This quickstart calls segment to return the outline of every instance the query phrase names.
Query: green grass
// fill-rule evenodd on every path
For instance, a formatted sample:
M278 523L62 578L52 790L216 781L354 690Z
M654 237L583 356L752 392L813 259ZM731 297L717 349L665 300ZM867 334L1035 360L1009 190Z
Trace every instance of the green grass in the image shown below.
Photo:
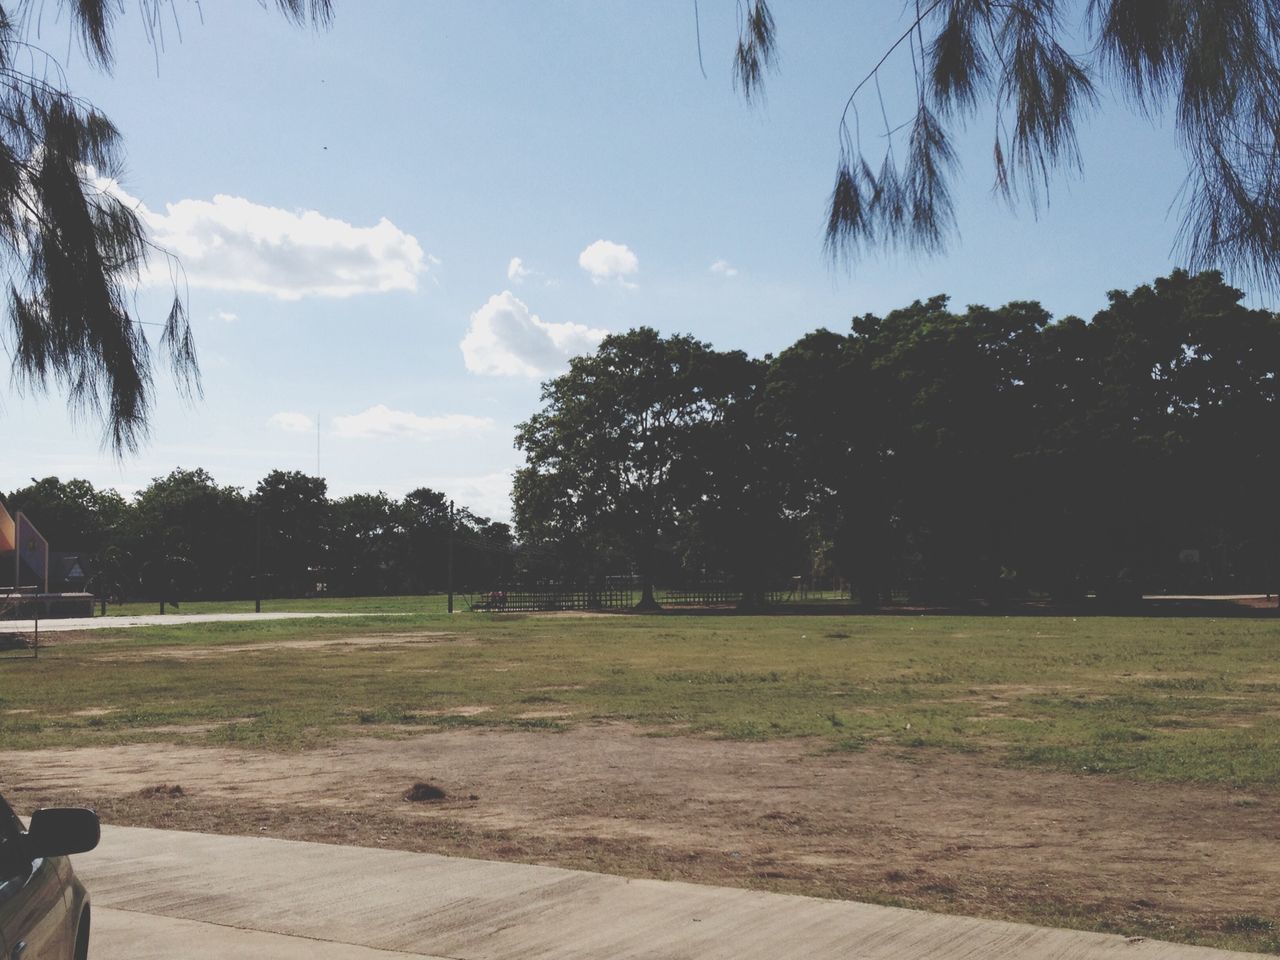
M0 742L14 748L174 739L294 750L358 730L389 735L456 725L546 729L597 720L629 721L659 735L696 734L747 740L810 736L827 749L854 750L881 743L905 754L928 748L980 752L1000 761L1148 780L1280 786L1280 621L1207 619L781 616L688 616L563 618L404 612L417 598L365 601L365 610L403 612L403 617L172 626L108 632L43 650L39 660L0 663ZM468 641L417 645L268 647L218 653L216 647L443 630L466 635ZM188 648L207 648L199 658L181 659Z

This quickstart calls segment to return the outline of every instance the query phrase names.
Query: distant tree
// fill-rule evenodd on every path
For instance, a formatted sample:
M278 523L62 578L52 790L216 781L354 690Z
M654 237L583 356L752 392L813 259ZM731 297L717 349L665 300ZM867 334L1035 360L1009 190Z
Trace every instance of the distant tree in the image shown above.
M199 468L192 470L176 469L165 477L155 479L136 496L130 516L132 553L143 588L154 598L182 599L249 595L254 559L254 528L250 504L238 487L219 486L207 472Z
M53 384L66 391L73 406L101 416L107 444L118 453L135 448L144 436L151 403L151 350L141 327L130 311L130 290L149 254L163 254L152 247L135 212L115 197L97 189L96 176L117 176L122 168L122 144L119 132L105 116L63 86L59 64L39 46L44 0L17 0L0 5L0 230L0 252L9 273L8 318L16 382L42 390ZM88 58L106 70L112 65L115 22L125 5L117 0L77 0L58 5L69 13L73 31ZM181 390L198 393L201 387L193 340L182 298L175 296L159 339ZM331 0L275 0L275 4L289 19L321 25L329 22ZM144 28L154 35L162 16L172 13L173 0L140 0Z
M385 595L405 592L408 585L406 519L402 506L380 491L375 494L354 494L332 502L332 522L328 553L331 591L344 595Z
M118 530L128 509L127 502L113 489L96 489L91 482L81 479L62 480L51 476L14 491L5 499L11 511L21 510L28 514L54 550L65 552L76 551L92 556L111 542Z
M424 487L413 490L402 499L402 510L407 538L407 554L408 572L412 589L416 592L425 592L431 589L445 589L447 578L450 513L450 501L446 494ZM469 529L470 512L464 509L463 514L454 518L455 526L461 529Z
M1280 9L1261 0L1095 0L1070 5L1081 21L1069 22L1066 3L1045 0L919 0L907 19L907 26L852 89L839 118L837 175L828 208L827 247L837 257L853 257L868 249L903 245L930 252L942 249L956 227L950 185L958 165L952 130L977 117L991 124L996 187L1010 202L1024 196L1034 204L1047 191L1051 174L1061 166L1080 166L1076 129L1083 113L1099 105L1099 86L1105 84L1148 116L1171 115L1187 158L1188 180L1180 196L1183 216L1179 237L1185 257L1194 267L1223 266L1273 291L1280 283ZM777 28L767 0L746 0L735 61L735 78L748 101L760 94L766 73L776 62ZM882 71L894 53L913 67L916 92L910 116L890 116L880 95ZM884 150L882 158L866 157L864 144L873 138ZM1091 51L1078 57L1069 48Z
M252 504L258 515L256 523L260 524L263 573L272 594L297 597L314 590L325 560L325 548L330 518L326 480L296 471L273 470L257 484Z
M682 464L693 456L697 424L714 416L717 406L706 378L714 353L706 344L684 334L664 337L651 328L644 327L605 338L595 354L573 358L568 372L543 384L543 408L519 426L515 445L526 454L526 466L517 472L513 495L516 524L523 535L564 537L580 545L600 545L613 537L625 545L638 567L642 584L641 608L655 608L654 586L660 537L671 529L682 508L681 496L689 490L681 475Z

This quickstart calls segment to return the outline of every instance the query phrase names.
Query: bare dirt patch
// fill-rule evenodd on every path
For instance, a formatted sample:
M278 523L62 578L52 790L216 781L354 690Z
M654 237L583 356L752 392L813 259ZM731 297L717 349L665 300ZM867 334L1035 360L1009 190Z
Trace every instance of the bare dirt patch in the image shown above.
M793 740L756 743L648 736L623 724L598 724L558 733L452 730L392 740L357 738L297 755L157 744L0 753L4 792L26 811L41 803L88 801L111 822L386 846L906 904L963 913L1176 936L1227 930L1239 916L1273 917L1280 880L1280 795L1269 791L1135 783L1114 779L998 767L973 756L926 751L815 752L817 743ZM429 803L405 803L405 785L419 782L424 769L444 796ZM183 795L145 793L157 784L182 784Z
M243 644L159 646L148 648L144 651L130 650L118 654L110 653L101 655L95 659L110 661L123 659L135 660L140 657L182 660L201 660L260 652L290 649L311 650L341 648L400 647L408 645L441 644L474 645L479 642L474 637L448 632L418 632L414 633L380 633L316 639L284 639ZM102 639L90 636L86 639Z
M491 705L473 704L431 709L410 711L411 716L424 717L455 716L471 717L480 715L489 712L493 709Z
M252 721L250 717L242 717L223 720L181 724L166 724L136 727L132 728L136 733L151 734L167 734L190 735L207 733L214 730Z

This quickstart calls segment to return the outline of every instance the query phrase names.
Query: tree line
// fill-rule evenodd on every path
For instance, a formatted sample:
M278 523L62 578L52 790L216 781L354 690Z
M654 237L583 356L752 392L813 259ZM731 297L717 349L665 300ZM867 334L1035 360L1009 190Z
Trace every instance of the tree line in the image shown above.
M1219 274L1178 272L1129 292L1113 291L1093 319L1055 319L1036 301L954 311L943 295L883 315L858 315L847 332L813 331L776 355L757 359L682 335L664 336L646 327L615 335L543 387L541 409L518 428L517 445L527 458L514 483L514 515L521 542L554 552L562 577L588 578L604 570L637 569L648 606L657 583L718 580L734 583L749 604L790 579L840 577L869 606L901 591L928 600L1043 594L1070 600L1090 592L1122 599L1150 590L1273 588L1280 571L1280 315L1248 307Z
M509 576L514 554L511 528L460 507L452 511L447 495L427 488L416 489L397 501L381 492L329 499L326 480L294 471L272 470L250 491L217 483L204 469L176 469L127 500L113 489L97 489L87 480L46 477L3 497L10 512L26 511L56 553L76 555L88 579L87 590L110 599L203 599L304 596L320 593L339 595L387 595L441 592L448 586L451 542L454 584L461 589L484 589Z
M763 359L644 327L610 337L542 387L542 407L517 429L516 446L526 455L512 491L515 528L458 508L452 522L454 584L464 591L507 589L536 582L599 584L610 574L639 580L643 606L655 603L655 586L725 584L750 606L794 582L846 585L869 607L901 595L930 601L1046 594L1069 601L1090 592L1122 599L1150 590L1274 590L1280 569L1280 314L1248 308L1219 274L1178 272L1130 292L1114 291L1093 319L1054 319L1035 301L954 311L943 295L880 316L858 315L845 333L819 329ZM324 479L274 469L250 491L218 484L206 471L177 469L129 499L85 481L44 478L3 497L6 507L29 513L57 552L78 554L93 593L114 598L174 599L427 593L446 589L449 572L450 514L446 495L423 487L396 501L380 492L330 499Z

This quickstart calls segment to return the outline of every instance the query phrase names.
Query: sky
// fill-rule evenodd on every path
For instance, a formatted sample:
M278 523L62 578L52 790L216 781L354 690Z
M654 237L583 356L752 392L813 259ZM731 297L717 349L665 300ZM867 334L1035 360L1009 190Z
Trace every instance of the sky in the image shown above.
M338 0L331 29L301 30L255 0L176 1L160 38L151 40L131 3L116 26L114 70L105 74L79 56L65 20L47 19L37 39L62 62L70 87L108 115L124 134L128 163L118 179L99 182L134 206L156 240L180 262L157 258L135 297L140 321L162 322L177 283L190 311L203 378L204 398L187 403L160 372L150 439L138 453L118 458L103 447L101 423L71 416L61 395L22 393L0 371L0 492L48 475L83 478L129 495L176 468L204 468L221 483L249 488L274 468L322 474L332 495L433 487L493 519L508 519L515 427L540 407L540 384L606 335L644 324L761 357L820 327L844 331L855 314L881 313L942 292L957 306L1037 299L1057 317L1096 313L1110 290L1146 283L1180 265L1173 248L1185 163L1170 118L1143 118L1105 90L1081 131L1082 173L1054 177L1046 206L1012 208L992 195L991 117L978 116L956 140L963 167L954 189L960 233L940 256L885 255L840 268L822 255L825 208L837 163L837 123L848 93L906 26L898 4L772 0L781 56L761 104L748 105L732 87L731 62L737 35L734 0L557 0L545 3ZM910 118L910 60L899 54L885 68L882 86L891 123ZM885 141L878 102L861 99L861 139L875 166Z

